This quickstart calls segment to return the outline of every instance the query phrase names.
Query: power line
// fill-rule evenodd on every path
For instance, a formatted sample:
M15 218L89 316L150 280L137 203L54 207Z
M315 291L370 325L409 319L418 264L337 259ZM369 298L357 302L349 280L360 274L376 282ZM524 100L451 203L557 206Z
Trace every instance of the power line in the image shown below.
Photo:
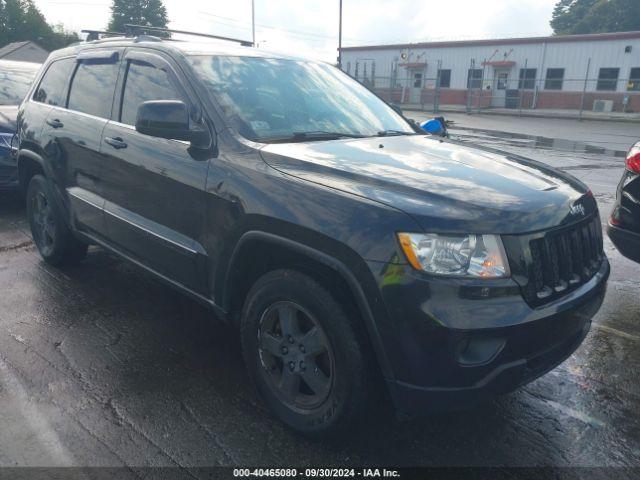
M334 35L330 35L305 32L297 30L287 29L259 23L255 25L263 28L285 32L297 35L305 36L314 37L325 39L334 39L337 37ZM223 16L218 15L202 11L198 12L204 15L231 21L237 23L245 24L249 24L250 22L245 21Z
M263 29L269 29L283 32L295 36L299 36L303 37L305 41L317 44L323 44L332 37L324 38L307 37L303 35L305 34L291 32L287 30L274 27L269 27L261 26L259 27ZM210 20L211 23L222 25L249 32L252 30L250 26L235 25L219 20ZM259 26L258 24L255 26Z

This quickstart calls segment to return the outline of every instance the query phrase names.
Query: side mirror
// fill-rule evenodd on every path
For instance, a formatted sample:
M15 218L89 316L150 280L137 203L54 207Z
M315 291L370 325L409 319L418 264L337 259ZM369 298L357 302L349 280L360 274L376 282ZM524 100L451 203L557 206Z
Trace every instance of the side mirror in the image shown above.
M395 103L389 103L389 106L397 113L401 116L404 117L403 111L402 110L399 105L398 105Z
M198 132L192 131L190 127L189 111L185 103L177 100L160 100L156 101L147 101L140 104L138 108L135 129L142 134L169 139L191 141Z

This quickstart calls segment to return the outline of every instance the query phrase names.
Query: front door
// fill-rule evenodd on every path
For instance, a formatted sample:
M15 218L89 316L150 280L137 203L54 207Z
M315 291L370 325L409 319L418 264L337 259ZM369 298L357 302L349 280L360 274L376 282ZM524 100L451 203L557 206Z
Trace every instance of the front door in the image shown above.
M165 57L133 50L126 53L122 80L118 89L121 96L120 109L106 126L103 133L101 151L105 165L103 179L106 200L104 210L110 239L125 253L161 274L194 290L206 283L198 278L198 265L204 260L204 251L198 241L205 219L205 206L204 191L208 166L207 158L198 158L188 142L152 137L135 131L137 109L142 102L156 100L181 100L190 105L182 80Z
M493 85L493 89L491 105L494 107L504 108L506 105L506 92L509 87L509 79L510 69L495 69L494 74Z
M422 69L418 70L411 70L411 81L410 96L409 103L417 104L421 104L421 94L423 86L423 70Z

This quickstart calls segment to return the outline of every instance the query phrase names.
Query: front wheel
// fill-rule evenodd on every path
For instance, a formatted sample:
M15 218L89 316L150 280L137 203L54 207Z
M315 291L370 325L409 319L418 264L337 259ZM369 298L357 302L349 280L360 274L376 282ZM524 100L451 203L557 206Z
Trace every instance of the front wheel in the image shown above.
M241 330L243 353L248 370L259 394L276 417L298 432L311 437L333 436L352 427L367 413L374 388L375 369L362 333L353 322L358 320L347 316L344 308L331 293L307 275L291 270L279 270L268 273L258 280L247 296L241 320Z
M54 202L48 185L44 176L38 174L32 177L29 183L27 191L27 214L33 239L42 257L46 262L56 266L77 262L86 256L88 246L74 237L57 206Z

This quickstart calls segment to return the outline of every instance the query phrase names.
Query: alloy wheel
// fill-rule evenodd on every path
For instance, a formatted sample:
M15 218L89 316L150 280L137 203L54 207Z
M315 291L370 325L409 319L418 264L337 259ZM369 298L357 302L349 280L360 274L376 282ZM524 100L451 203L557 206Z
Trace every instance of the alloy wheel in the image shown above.
M31 207L33 227L34 239L41 252L45 255L50 254L54 247L56 235L56 229L54 215L51 205L43 192L38 192L31 198Z
M334 355L327 337L317 319L305 309L299 305L289 301L280 301L267 308L261 316L258 335L259 355L262 367L261 372L270 387L283 403L292 408L307 410L312 409L322 404L331 391L334 379L335 369Z

